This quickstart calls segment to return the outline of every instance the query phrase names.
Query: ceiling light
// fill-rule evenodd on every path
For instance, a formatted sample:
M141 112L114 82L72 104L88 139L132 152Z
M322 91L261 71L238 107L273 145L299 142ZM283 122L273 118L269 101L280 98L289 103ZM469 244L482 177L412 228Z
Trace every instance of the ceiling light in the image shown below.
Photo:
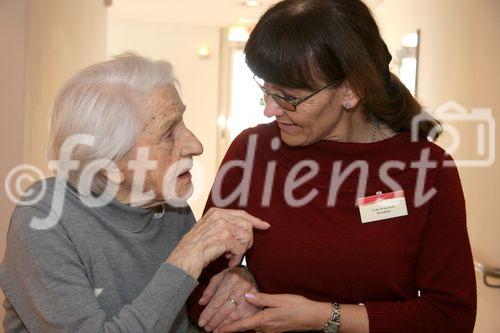
M248 7L256 7L261 5L261 2L257 0L247 0L243 3Z
M210 57L211 51L206 45L202 45L197 49L197 53L198 57L202 58L206 58Z
M249 31L247 27L245 26L238 25L236 26L231 26L229 29L228 35L228 39L229 41L238 42L246 42L248 39L249 35Z

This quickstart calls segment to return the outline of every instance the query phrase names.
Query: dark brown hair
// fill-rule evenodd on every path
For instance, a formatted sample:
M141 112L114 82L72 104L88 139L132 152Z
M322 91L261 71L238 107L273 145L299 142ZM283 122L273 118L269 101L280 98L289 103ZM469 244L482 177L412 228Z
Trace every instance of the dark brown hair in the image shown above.
M339 87L346 79L361 97L364 112L372 114L385 123L396 132L410 130L413 118L422 113L422 107L397 77L389 72L388 66L392 58L385 43L381 37L379 29L368 7L360 0L284 0L271 7L261 18L251 33L245 48L246 60L249 67L255 74L267 81L281 86L299 89L318 89L322 84L333 83ZM427 115L419 124L418 130L421 137L431 136L435 138L440 134L439 122Z

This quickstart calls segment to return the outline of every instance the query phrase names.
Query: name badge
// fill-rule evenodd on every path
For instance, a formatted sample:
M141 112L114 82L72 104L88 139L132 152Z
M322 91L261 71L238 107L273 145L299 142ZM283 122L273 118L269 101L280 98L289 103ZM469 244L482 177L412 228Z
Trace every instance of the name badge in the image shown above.
M358 203L362 223L366 223L388 219L403 216L407 216L408 214L405 198L403 190L395 192L387 193L383 194L380 192L373 196L357 199L357 205Z

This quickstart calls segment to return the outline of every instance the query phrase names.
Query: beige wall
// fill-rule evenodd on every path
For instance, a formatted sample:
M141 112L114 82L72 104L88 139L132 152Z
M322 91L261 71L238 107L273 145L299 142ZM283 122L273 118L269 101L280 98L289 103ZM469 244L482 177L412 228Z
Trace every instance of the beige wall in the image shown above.
M0 61L0 113L1 117L0 126L0 151L4 157L0 159L0 179L4 179L9 171L14 167L22 163L23 153L24 105L24 68L25 46L26 0L18 1L0 1L0 46L2 50L2 61ZM7 197L6 192L0 191L0 235L5 234L14 204ZM0 238L0 257L3 256L4 246L4 237Z
M107 12L102 0L28 0L0 0L0 45L2 57L0 63L0 135L2 158L0 162L0 174L2 180L11 168L24 162L32 164L44 171L48 176L46 156L47 133L50 108L58 90L67 79L78 70L92 63L106 59L106 46ZM6 233L13 206L2 191L0 199L0 257L3 257ZM0 310L0 321L3 321L3 306Z
M0 149L2 156L0 160L0 179L4 179L9 171L14 167L22 163L23 151L24 107L24 71L26 11L26 1L22 0L16 1L10 1L0 0L0 46L2 53L0 64ZM11 213L14 205L7 197L4 191L0 191L0 258L3 257L5 246L5 237L8 227ZM0 320L4 316L4 308L0 307Z
M449 100L453 100L469 109L478 107L491 108L500 127L500 65L499 61L500 49L500 1L496 0L386 0L376 9L375 14L393 54L400 44L402 35L420 28L422 34L419 79L419 98L428 107L436 108ZM474 255L476 260L500 267L500 223L497 210L500 205L500 135L497 130L496 147L497 162L493 166L485 168L461 168L460 171L467 202L468 216L468 227ZM476 275L478 282L478 313L476 332L481 333L500 332L500 293L496 290L487 288L483 285L481 275ZM475 131L470 128L461 133L465 142L475 139Z
M181 84L181 96L188 108L185 117L186 124L204 144L204 154L194 160L200 163L195 168L193 181L197 192L189 201L196 216L200 217L216 172L216 124L218 100L219 76L219 55L220 33L219 28L201 27L188 27L171 25L163 23L132 21L114 18L110 14L108 29L108 51L110 56L117 55L126 51L132 51L154 59L165 59L172 63L177 76ZM205 44L210 48L213 54L207 59L200 59L196 53L198 47ZM197 176L203 170L204 177Z
M58 90L67 79L78 70L93 63L106 59L106 40L107 36L106 11L102 0L88 0L84 1L76 0L29 0L27 10L27 43L26 66L26 91L25 140L24 161L42 167L46 172L46 148L48 136L48 126L50 109Z

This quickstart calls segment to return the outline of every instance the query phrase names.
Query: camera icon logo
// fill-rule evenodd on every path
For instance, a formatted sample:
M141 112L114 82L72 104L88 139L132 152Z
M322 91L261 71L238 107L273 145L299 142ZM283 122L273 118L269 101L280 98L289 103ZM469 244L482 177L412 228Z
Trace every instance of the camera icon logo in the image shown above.
M420 122L428 119L430 114L442 122L442 135L439 139L439 144L450 154L454 156L455 162L449 161L445 161L445 166L455 165L459 167L487 167L493 165L495 161L495 120L492 114L492 110L488 108L474 108L469 112L466 108L454 101L448 101L431 113L426 111L414 118L412 124L412 141L418 140L418 126Z

